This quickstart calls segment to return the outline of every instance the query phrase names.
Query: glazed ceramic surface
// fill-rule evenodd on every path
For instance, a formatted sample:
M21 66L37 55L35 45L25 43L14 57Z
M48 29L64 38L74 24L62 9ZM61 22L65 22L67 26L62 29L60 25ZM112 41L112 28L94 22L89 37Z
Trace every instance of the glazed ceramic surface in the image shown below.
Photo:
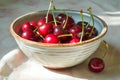
M24 39L19 36L22 23L26 21L36 20L34 21L36 21L41 18L46 14L46 10L44 11L32 12L24 15L20 17L19 16L16 20L15 19L11 25L10 29L11 33L14 37L17 43L20 48L24 53L24 54L28 56L29 58L34 59L38 61L44 66L51 68L64 68L73 66L78 64L84 61L85 60L92 54L96 51L99 46L100 43L104 35L106 34L107 30L107 26L105 22L96 16L94 16L95 24L95 26L98 31L98 36L89 40L84 41L76 44L52 44L40 43L27 40ZM70 15L75 21L76 22L81 21L80 15L79 11L67 10L65 10L69 16ZM90 19L90 15L87 13L83 13L84 17L84 20L88 22ZM60 13L62 11L56 11L55 14L56 15Z

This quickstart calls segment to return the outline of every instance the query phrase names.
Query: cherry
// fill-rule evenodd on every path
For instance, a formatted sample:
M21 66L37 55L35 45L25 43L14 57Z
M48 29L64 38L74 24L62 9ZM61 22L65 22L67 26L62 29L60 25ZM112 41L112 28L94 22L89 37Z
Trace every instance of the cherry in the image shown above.
M85 28L88 24L89 27L90 24L88 22L84 21L84 26ZM77 21L77 25L80 25L78 26L82 27L82 21L79 21L78 23Z
M50 34L46 35L44 39L44 43L59 43L59 41L58 37L53 34Z
M39 27L46 23L46 20L44 19L40 19L37 24Z
M22 38L29 40L35 41L36 40L35 33L31 30L30 29L25 31L24 31L21 36L22 36Z
M69 29L71 30L69 30L71 34L72 34L74 38L80 38L80 33L82 32L82 28L80 27L79 26L79 25L74 25L74 26Z
M29 22L25 22L22 26L22 30L23 32L29 29L34 30L34 27L29 24Z
M62 34L58 36L61 43L69 43L69 42L72 38L72 34L70 34L67 30L63 30L63 34Z
M96 58L92 58L89 63L88 66L89 70L93 72L98 73L102 71L103 71L103 70L105 66L105 65L102 59L100 58L94 57Z
M35 28L37 28L37 23L34 21L30 21L29 24Z
M56 20L58 20L56 21L63 22L63 19L67 16L65 14L61 13L56 17Z
M45 21L47 18L48 22L49 22L53 21L53 15L49 13L48 16L49 17L45 17Z
M73 18L65 14L62 13L60 14L56 17L56 20L60 22L63 27L63 28L67 29L67 30L71 28L74 23L74 22ZM67 21L67 22L66 23L66 21Z
M80 39L76 38L73 38L72 41L71 39L69 43L76 44L78 42L80 42Z
M52 24L46 23L44 24L40 27L38 29L39 34L43 36L44 37L48 34L53 32L53 29Z
M53 33L54 35L58 36L64 34L64 29L59 25L55 27Z
M65 30L69 30L73 25L74 23L75 25L73 18L72 18L68 16L68 20L67 17L67 15L64 19L63 17L63 20L61 24L63 27L63 28L67 29ZM66 21L67 21L67 22L66 23ZM64 26L65 26L66 27L64 27Z

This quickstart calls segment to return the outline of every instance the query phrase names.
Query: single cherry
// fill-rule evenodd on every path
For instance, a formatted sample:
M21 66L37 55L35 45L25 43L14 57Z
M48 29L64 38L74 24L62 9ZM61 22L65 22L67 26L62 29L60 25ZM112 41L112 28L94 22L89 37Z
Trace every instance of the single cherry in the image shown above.
M52 24L46 23L44 24L40 27L38 29L39 34L43 36L44 37L48 34L53 32L53 29Z
M63 17L63 22L62 20L61 24L63 27L64 28L67 30L68 30L75 24L73 18L69 16L68 15L68 19L67 20L67 15L64 19Z
M44 43L59 43L59 41L58 37L53 34L50 34L46 35L44 39Z
M21 36L23 38L29 40L36 41L37 37L36 39L35 33L31 30L27 30L23 32Z
M69 31L70 31L70 32L73 36L73 38L80 38L80 34L82 31L82 27L79 27L79 25L73 25L75 26L71 27Z
M67 16L65 14L61 13L59 14L58 15L56 18L57 21L62 22L63 22L63 19Z
M35 28L37 28L37 23L34 21L30 21L29 24Z
M73 38L72 41L71 39L69 43L74 44L78 43L79 41L80 43L80 39L76 38Z
M89 70L93 72L98 73L103 71L105 66L104 61L100 58L94 57L96 58L92 58L89 63L88 66Z
M37 21L39 22L37 24L39 27L46 23L46 20L45 19L41 19Z
M54 20L53 18L53 15L49 13L48 16L49 17L45 17L45 21L47 18L48 22L50 22Z
M64 34L64 28L63 30L62 26L58 25L54 28L53 34L57 36Z
M29 22L25 22L24 24L23 22L22 29L23 32L30 29L32 30L36 29L32 26L31 26Z

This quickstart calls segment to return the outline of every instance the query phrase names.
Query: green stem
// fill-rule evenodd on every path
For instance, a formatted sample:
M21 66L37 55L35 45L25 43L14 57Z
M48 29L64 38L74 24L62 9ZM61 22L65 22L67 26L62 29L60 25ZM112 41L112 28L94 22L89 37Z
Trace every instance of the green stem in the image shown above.
M48 9L46 17L46 23L48 23L48 15L50 11L52 3L52 0L50 0L49 8Z
M103 54L103 58L105 58L109 50L109 45L104 39L103 42L106 48L106 51L104 55Z
M52 8L52 13L55 24L55 26L57 26L57 22L55 18L54 12L55 8L53 2L53 0L51 0Z
M66 12L64 10L65 16L66 14L66 19L65 23L63 27L64 30L65 28L68 20L68 16Z
M65 34L57 36L60 38L60 37L71 36L73 35L71 34Z
M80 14L80 16L82 20L82 33L80 38L80 42L82 42L83 37L84 33L84 22L83 11L81 9Z
M92 19L92 29L89 36L92 36L92 33L94 29L94 20L92 12L92 8L90 7L88 10L90 15L90 19Z

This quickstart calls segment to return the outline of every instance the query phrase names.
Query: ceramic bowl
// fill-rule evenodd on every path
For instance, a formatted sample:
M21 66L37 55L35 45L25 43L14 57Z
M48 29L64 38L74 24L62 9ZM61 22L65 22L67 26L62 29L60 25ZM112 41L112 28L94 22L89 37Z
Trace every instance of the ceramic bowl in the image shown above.
M10 31L13 36L15 39L19 47L28 58L33 59L37 61L42 65L49 68L55 68L53 69L64 68L71 67L81 63L85 60L92 54L96 51L100 44L103 38L107 31L107 26L105 22L101 19L98 17L94 15L95 26L98 31L98 36L95 37L91 39L75 44L68 44L70 43L62 44L54 44L40 43L24 39L23 38L19 36L20 32L21 26L25 21L30 21L32 20L37 21L41 18L46 15L47 10L43 10L45 11L40 11L28 13L24 15L19 17L12 22L10 27ZM79 11L69 10L65 10L69 16L71 16L75 21L76 22L81 21L80 15ZM84 12L83 14L85 22L90 20L90 16L89 14ZM59 11L55 11L55 15L56 15L62 12L58 10Z

